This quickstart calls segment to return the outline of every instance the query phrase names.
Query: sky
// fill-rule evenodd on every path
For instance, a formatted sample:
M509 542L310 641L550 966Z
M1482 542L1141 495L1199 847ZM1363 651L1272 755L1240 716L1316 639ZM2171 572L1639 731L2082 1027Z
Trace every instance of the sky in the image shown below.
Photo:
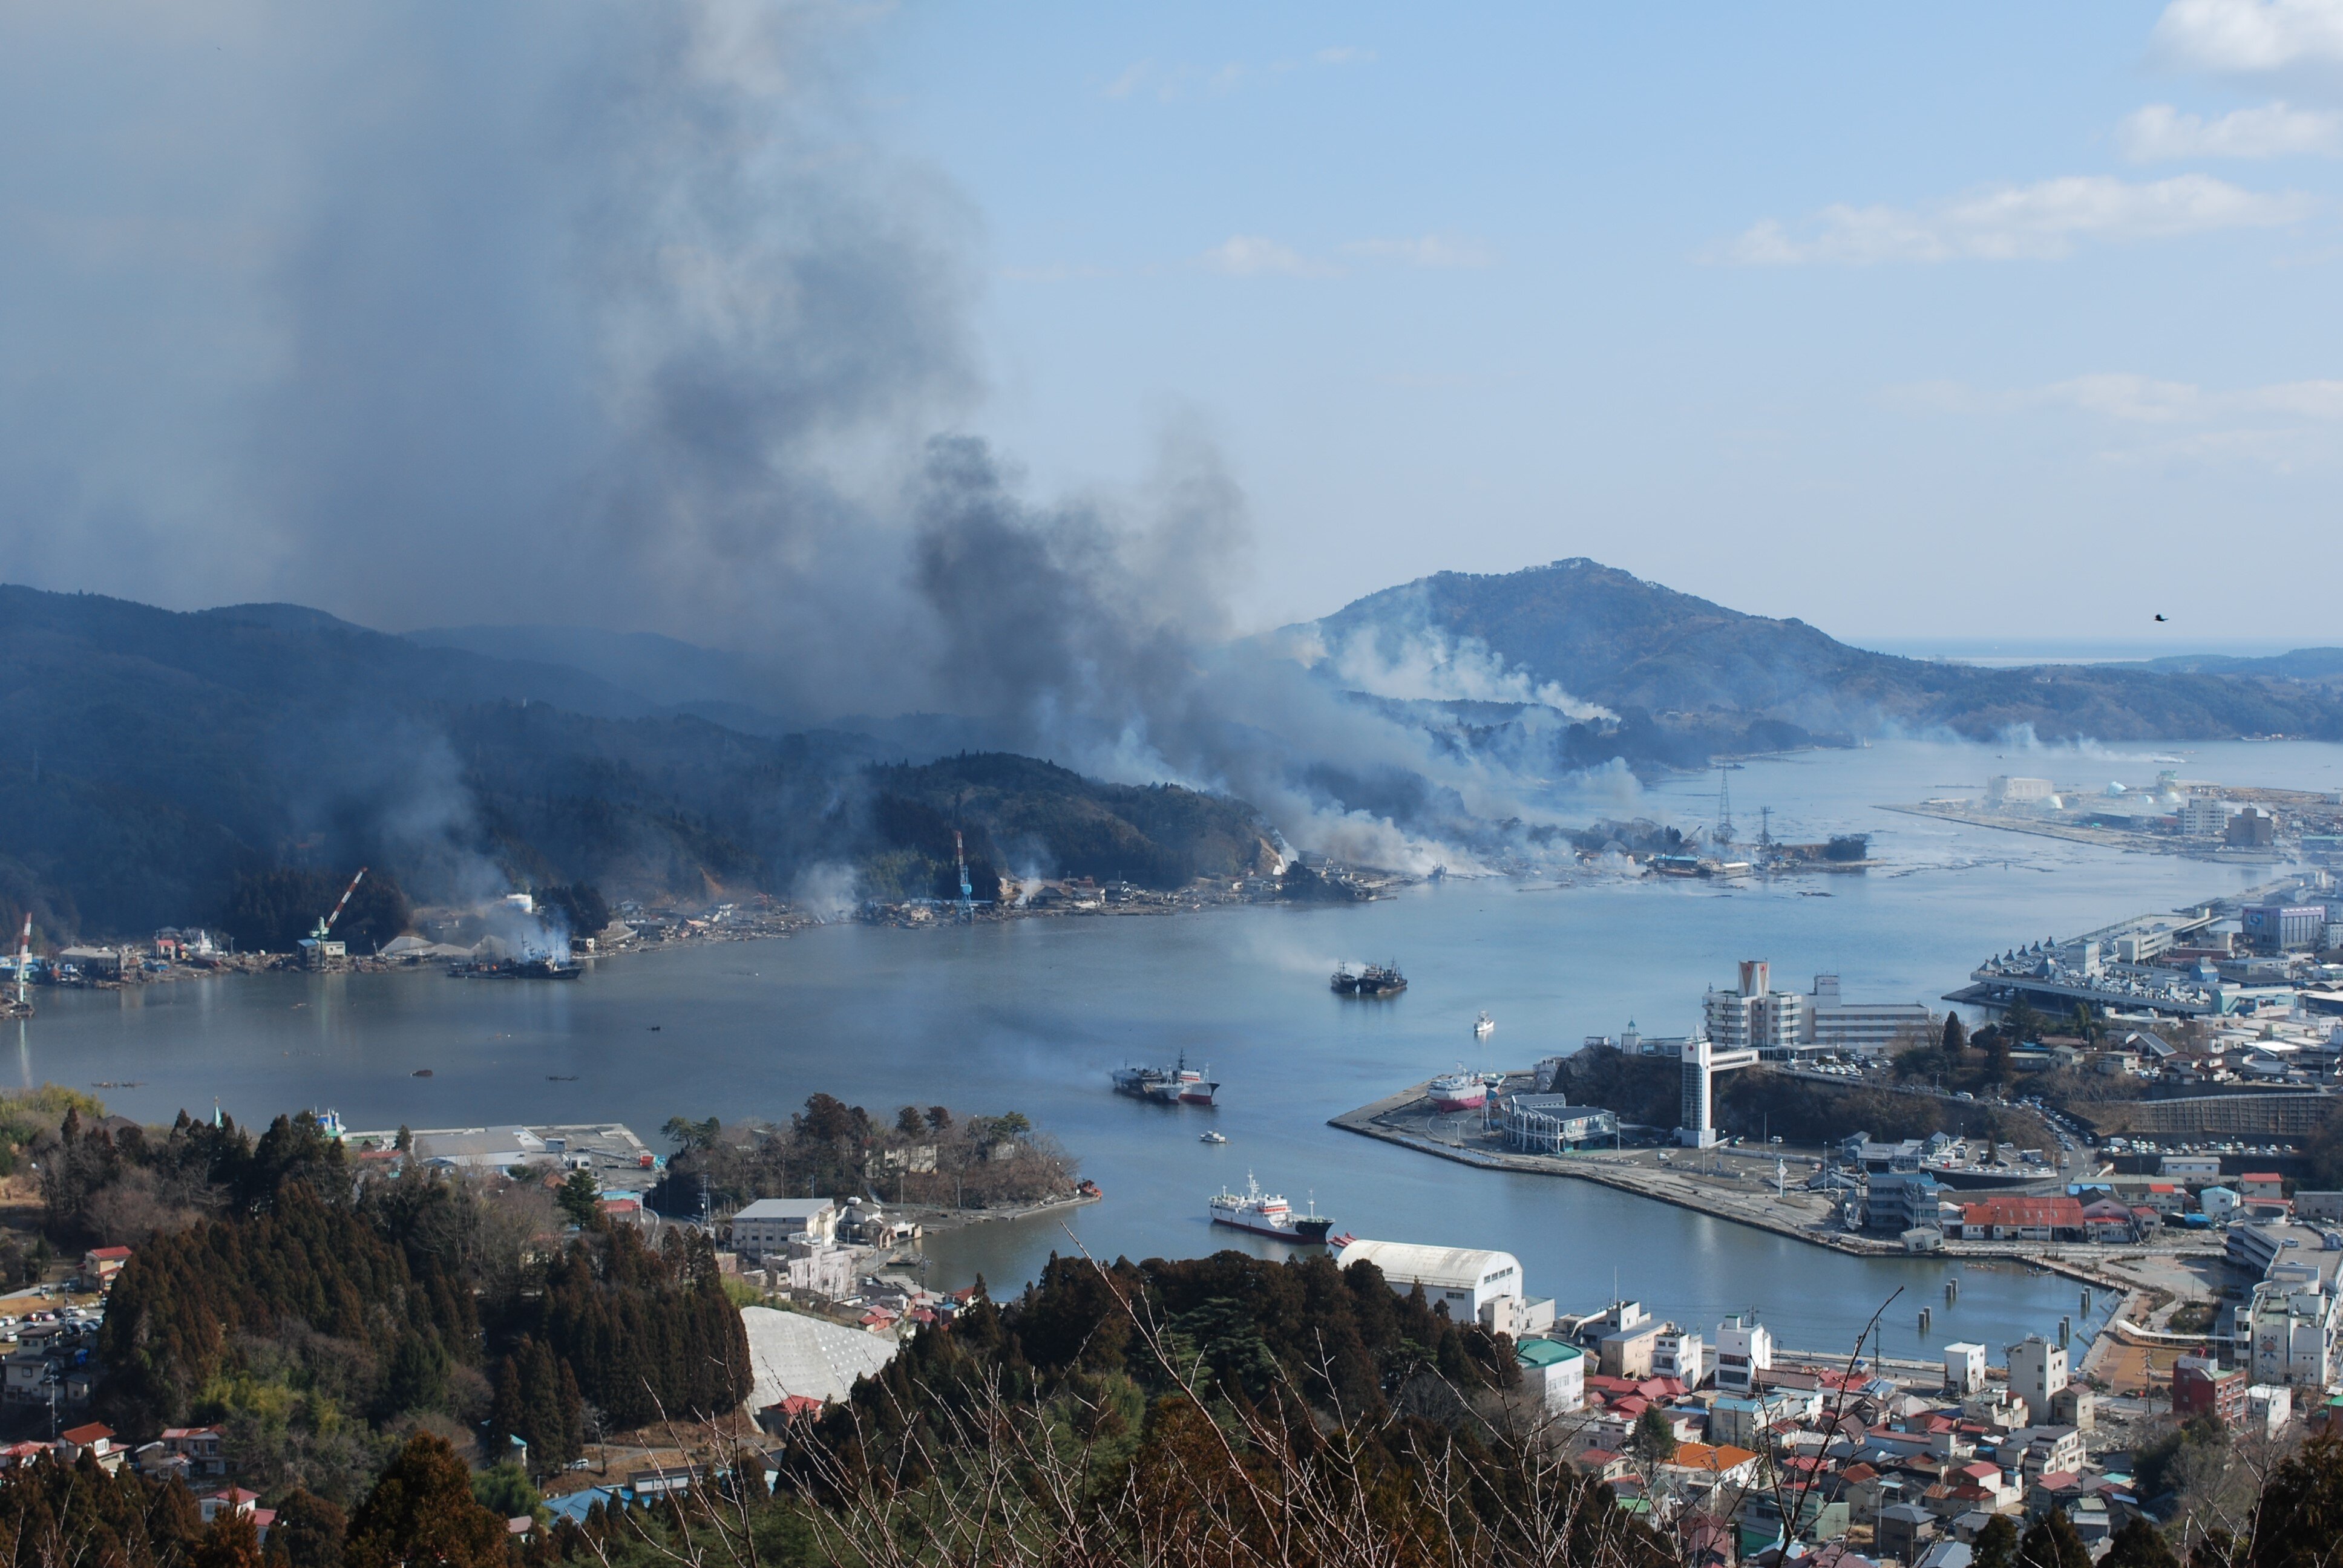
M935 597L964 580L937 541L975 511L1039 533L1053 562L1119 554L1122 603L1164 569L1212 636L1323 615L1359 595L1439 569L1498 573L1574 555L1855 640L2116 639L2144 648L2334 641L2326 597L2292 587L2333 567L2343 419L2343 0L2196 0L2086 6L1586 6L774 5L748 0L356 4L121 5L0 12L0 577L175 606L287 598L387 628L488 621L583 622L869 663L867 628L984 616Z
M1186 412L1212 429L1249 500L1256 544L1240 613L1267 622L1322 614L1363 592L1440 569L1493 573L1582 554L1750 611L1801 617L1844 637L2332 639L2326 608L2283 587L2293 571L2336 565L2343 440L2343 3L2187 0L2159 5L1419 6L1366 5L910 6L880 31L873 95L904 142L945 172L979 216L989 279L980 316L993 388L982 422L1046 489L1111 483L1139 467L1161 421Z

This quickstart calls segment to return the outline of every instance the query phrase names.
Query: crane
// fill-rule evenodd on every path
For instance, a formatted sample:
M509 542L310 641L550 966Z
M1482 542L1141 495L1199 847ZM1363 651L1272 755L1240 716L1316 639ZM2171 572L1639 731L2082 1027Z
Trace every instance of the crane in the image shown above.
M29 963L29 944L32 927L32 916L29 911L25 915L16 960L15 1010L21 1016L28 1016L31 1010L26 997L27 974Z
M333 927L370 868L361 867L330 913L321 919L312 934L312 940L321 943L327 940Z
M962 923L972 923L973 916L972 885L965 860L964 844L961 830L955 828L954 834L960 892L960 917Z

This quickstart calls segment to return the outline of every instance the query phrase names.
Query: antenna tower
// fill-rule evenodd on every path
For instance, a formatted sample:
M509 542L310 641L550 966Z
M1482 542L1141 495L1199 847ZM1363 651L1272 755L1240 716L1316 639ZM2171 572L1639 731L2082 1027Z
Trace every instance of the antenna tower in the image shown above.
M1770 833L1770 806L1761 807L1761 831L1759 842L1761 848L1770 849L1772 843Z
M1730 844L1733 840L1735 826L1732 820L1729 788L1729 771L1720 763L1720 782L1719 801L1715 831L1719 845Z

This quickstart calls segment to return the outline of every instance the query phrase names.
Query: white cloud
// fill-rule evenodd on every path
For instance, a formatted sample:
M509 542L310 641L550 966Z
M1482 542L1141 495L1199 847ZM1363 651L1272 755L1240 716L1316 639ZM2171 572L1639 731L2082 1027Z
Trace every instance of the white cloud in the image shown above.
M1347 45L1339 45L1320 49L1314 57L1321 65L1334 65L1372 63L1378 57L1373 49Z
M2298 221L2311 209L2311 198L2297 193L2257 194L2202 174L2137 184L2107 176L2067 176L2026 185L1992 187L1920 209L1837 205L1823 209L1807 233L1795 234L1776 220L1764 220L1737 237L1725 250L1725 259L1749 265L1846 264L1966 259L2047 259L2066 256L2080 241L2122 242L2179 236L2233 228L2278 226Z
M2127 422L2164 424L2197 423L2268 416L2343 422L2343 380L2298 381L2229 390L2207 390L2196 385L2122 373L2098 373L2072 378L2022 395L2031 401L2062 402L2091 413Z
M1272 276L1311 277L1334 276L1340 270L1312 259L1279 242L1259 236L1235 235L1203 253L1197 260L1208 269L1238 276Z
M1101 95L1110 99L1127 98L1136 92L1146 83L1152 70L1152 62L1141 61L1131 65L1101 89Z
M2163 104L2146 106L2127 117L2117 128L2117 140L2125 156L2136 162L2211 157L2258 157L2343 152L2343 112L2294 109L2280 100L2261 107L2237 110L2208 121Z
M1460 236L1428 234L1418 237L1369 239L1353 242L1342 247L1349 253L1422 268L1475 268L1492 266L1493 258L1487 247L1477 241Z
M2343 0L2171 0L2152 34L2152 46L2167 58L2200 69L2237 73L2269 72L2304 65L2343 65Z

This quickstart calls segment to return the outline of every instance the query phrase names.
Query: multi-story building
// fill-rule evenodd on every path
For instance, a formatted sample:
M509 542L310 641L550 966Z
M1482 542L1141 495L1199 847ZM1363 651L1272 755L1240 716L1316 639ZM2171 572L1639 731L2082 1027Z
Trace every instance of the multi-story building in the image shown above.
M1716 1383L1720 1392L1745 1395L1763 1384L1773 1365L1773 1341L1769 1331L1751 1314L1738 1314L1720 1323L1716 1336Z
M2172 1375L2171 1399L2175 1420L2184 1422L2208 1412L2227 1426L2240 1427L2245 1418L2249 1379L2241 1369L2223 1369L2210 1357L2181 1356L2175 1362Z
M1945 1346L1946 1382L1948 1392L1964 1398L1982 1391L1986 1387L1986 1348L1981 1343L1957 1342Z
M1524 1389L1537 1395L1545 1414L1557 1415L1577 1411L1584 1405L1585 1355L1578 1347L1553 1339L1531 1338L1519 1341L1515 1346L1516 1361L1522 1373Z
M1865 1231L1894 1235L1919 1227L1937 1226L1940 1184L1922 1171L1892 1171L1871 1174L1866 1181L1863 1224Z
M1536 1093L1508 1096L1504 1101L1503 1131L1509 1147L1525 1152L1558 1154L1598 1143L1606 1144L1615 1141L1619 1131L1618 1119L1612 1111L1593 1107L1571 1105L1565 1093Z
M2323 1280L2278 1277L2267 1280L2254 1289L2250 1310L2250 1382L2272 1385L2322 1387L2335 1377L2339 1299L2332 1287ZM2310 1271L2290 1267L2278 1271L2282 1275Z
M2053 781L2046 779L2003 776L1995 776L1986 781L1986 800L1989 805L1999 806L2044 803L2052 799L2056 792Z
M1802 1041L1816 1050L1868 1056L1883 1054L1899 1040L1933 1029L1937 1018L1921 1002L1864 1003L1845 1001L1837 974L1817 974L1805 1009Z
M2192 795L2182 803L2177 813L2177 824L2181 834L2192 837L2220 837L2225 835L2228 819L2237 810L2231 802L2210 796Z
M2031 1334L2024 1340L2007 1347L2008 1385L2012 1396L2024 1402L2032 1425L2049 1425L2052 1417L2051 1398L2068 1382L2068 1354L2066 1347Z
M741 1208L732 1217L730 1231L733 1248L741 1254L757 1258L785 1252L793 1241L805 1246L825 1246L835 1241L840 1212L831 1199L759 1199Z
M1774 992L1769 986L1769 966L1765 960L1745 960L1739 963L1739 989L1730 991L1708 990L1704 997L1703 1014L1707 1036L1718 1050L1755 1050L1762 1058L1785 1059L1794 1056L1807 1035L1809 998L1797 992Z
M2328 920L2326 906L2310 904L2292 905L2271 903L2245 906L2240 912L2241 935L2248 946L2266 953L2314 949L2321 943Z
M1702 1332L1670 1322L1663 1326L1653 1343L1652 1375L1674 1378L1689 1388L1697 1387L1706 1377L1705 1347Z

